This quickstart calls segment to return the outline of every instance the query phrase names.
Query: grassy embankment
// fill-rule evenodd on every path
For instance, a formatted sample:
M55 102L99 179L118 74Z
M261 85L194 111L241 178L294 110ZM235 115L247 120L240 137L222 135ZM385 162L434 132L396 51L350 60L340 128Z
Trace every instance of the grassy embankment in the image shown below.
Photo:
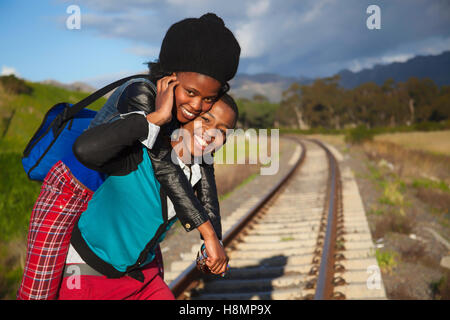
M388 293L393 299L417 298L414 293L427 291L427 285L416 282L416 287L412 284L405 284L406 274L411 273L412 267L421 279L430 279L430 273L442 275L428 282L429 297L436 299L450 299L450 272L439 266L440 256L437 250L421 240L410 240L427 238L431 236L425 229L432 229L443 238L450 242L450 130L444 131L391 133L376 135L372 141L367 141L358 146L351 146L345 143L344 135L335 136L319 135L315 137L337 146L346 153L354 154L356 149L365 154L364 161L365 173L357 173L358 178L367 181L373 186L370 195L362 195L369 199L365 204L374 240L389 242L386 246L377 250L376 257L388 282ZM426 298L423 292L420 298Z
M27 143L39 126L47 110L58 102L66 102L75 103L89 94L69 91L58 87L36 83L27 83L33 90L31 94L10 94L0 87L0 209L0 298L14 298L16 289L22 273L25 251L27 230L31 211L40 189L40 183L28 180L21 163L21 155ZM104 104L105 99L101 98L89 108L97 110Z
M450 130L442 131L382 134L374 137L373 141L366 141L360 147L372 162L367 164L371 179L379 184L382 189L383 196L378 202L396 206L400 212L404 212L405 201L403 195L407 188L414 190L417 197L428 203L432 206L430 212L438 214L440 222L445 226L450 227L449 219L450 199L450 148L448 148L450 139ZM341 150L348 151L349 146L344 141L344 135L329 136L325 135L311 135L335 145L340 146ZM388 179L380 173L379 167L388 167L391 172ZM372 213L380 213L375 208Z

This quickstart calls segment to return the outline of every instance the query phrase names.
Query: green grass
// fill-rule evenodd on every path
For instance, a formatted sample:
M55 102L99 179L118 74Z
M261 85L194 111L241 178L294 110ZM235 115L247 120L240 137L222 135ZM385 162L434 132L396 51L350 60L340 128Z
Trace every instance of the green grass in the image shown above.
M379 201L380 203L389 205L394 206L398 205L399 206L403 206L405 202L404 196L403 195L405 191L404 183L398 180L399 179L395 179L391 181L387 180L381 182L383 189L383 194Z
M412 186L415 188L424 188L429 189L427 188L442 190L440 191L446 192L450 192L450 186L444 181L436 181L429 179L423 178L419 178L421 179L416 179L412 182Z
M371 215L382 216L384 213L385 212L381 209L377 208L372 208L368 210L368 214Z
M450 228L450 216L449 209L447 209L437 208L432 205L430 205L429 210L430 214L432 214L437 220L439 224L445 228ZM444 235L445 238L449 240L447 236L446 238L445 235Z
M345 142L352 144L360 144L364 142L373 140L374 135L375 135L374 131L373 131L369 129L365 126L359 126L357 127L352 129L347 132L345 136Z
M383 173L377 166L372 164L368 162L367 165L369 172L367 178L376 184L377 188L381 191L382 194L378 201L379 204L384 205L395 208L398 213L403 216L405 215L405 209L409 204L405 197L405 194L407 187L406 183L400 179L397 175L391 172L387 173ZM384 211L378 207L376 211L370 212L373 214L382 215Z
M60 102L76 103L86 97L90 93L79 92L75 92L54 86L30 82L29 85L34 89L31 95L26 94L12 95L0 92L0 116L8 117L14 113L9 126L5 133L5 125L6 121L2 121L2 125L0 131L4 137L0 141L0 150L14 152L22 152L28 142L41 123L48 110L54 105ZM88 109L99 110L106 103L106 98L101 98L91 105Z
M26 234L31 211L35 201L38 197L41 183L34 181L30 181L26 175L21 163L21 155L17 153L0 153L0 183L0 241L7 241L16 236L25 236Z
M11 243L20 243L25 244L30 216L33 207L40 190L40 183L35 181L30 181L24 171L21 162L21 154L17 153L0 153L0 256L0 299L14 299L17 288L23 273L22 265L25 252L18 252L17 247L11 246Z
M30 139L40 125L44 116L51 107L57 103L62 102L76 103L88 95L88 93L74 92L53 86L36 83L28 83L33 89L32 94L8 94L0 89L0 234L0 299L14 299L18 284L23 272L20 255L18 256L17 248L10 245L17 242L23 246L26 241L29 221L32 209L40 191L41 182L29 180L23 168L21 161L22 152ZM88 108L98 110L105 104L106 98L101 98Z
M4 126L0 131L5 134L0 140L0 241L7 241L16 236L22 237L26 236L30 214L35 201L39 194L40 182L30 181L26 175L21 162L21 155L26 145L41 123L46 112L55 104L61 102L75 103L87 96L89 93L75 92L49 85L29 82L28 84L34 89L31 95L24 94L14 95L0 91L0 116L7 116L13 114L10 124L6 132ZM101 98L88 108L99 110L104 103L105 99Z
M374 165L368 162L366 163L370 173L368 177L371 181L375 182L379 185L381 186L381 185L384 180L384 178L380 170Z
M377 249L375 255L380 268L383 272L388 273L392 273L393 269L397 266L398 262L397 261L398 254L395 252L387 250L382 251Z

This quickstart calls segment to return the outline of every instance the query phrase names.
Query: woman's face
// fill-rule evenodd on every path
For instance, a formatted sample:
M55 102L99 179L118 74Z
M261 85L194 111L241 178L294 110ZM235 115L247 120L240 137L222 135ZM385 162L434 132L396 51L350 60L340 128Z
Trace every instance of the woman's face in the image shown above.
M219 93L221 86L219 81L211 77L199 73L191 72L177 72L176 75L179 82L175 89L175 93L174 97L176 108L176 116L179 122L183 124L192 120L210 110L216 99Z
M217 150L225 143L227 130L234 128L236 114L228 105L221 100L218 100L209 111L198 117L194 120L182 126L185 133L189 135L189 139L183 139L183 141L192 156L199 157L203 155Z

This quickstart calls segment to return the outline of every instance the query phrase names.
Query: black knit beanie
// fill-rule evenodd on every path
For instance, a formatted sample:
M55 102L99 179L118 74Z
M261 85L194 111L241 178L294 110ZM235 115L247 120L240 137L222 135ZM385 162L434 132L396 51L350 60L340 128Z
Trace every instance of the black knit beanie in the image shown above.
M167 32L163 40L159 57L162 69L172 72L182 71L187 72L195 72L207 75L218 80L223 84L232 79L236 73L239 63L240 47L236 39L231 31L225 27L223 20L213 13L208 13L198 18L187 18L172 25Z

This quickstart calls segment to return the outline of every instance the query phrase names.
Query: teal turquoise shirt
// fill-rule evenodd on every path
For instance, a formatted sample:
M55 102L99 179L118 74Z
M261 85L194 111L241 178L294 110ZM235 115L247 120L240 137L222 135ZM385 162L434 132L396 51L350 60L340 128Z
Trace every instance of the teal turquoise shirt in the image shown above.
M105 262L111 265L118 271L125 272L128 266L135 264L141 253L147 245L153 238L157 237L156 244L162 240L175 219L169 223L162 234L157 235L157 231L164 223L160 194L160 185L155 177L151 161L145 147L143 147L143 160L135 171L123 176L108 176L105 181L94 194L88 205L87 209L81 216L78 223L78 227L85 242L94 254ZM154 257L154 252L152 248L142 266L152 261Z

